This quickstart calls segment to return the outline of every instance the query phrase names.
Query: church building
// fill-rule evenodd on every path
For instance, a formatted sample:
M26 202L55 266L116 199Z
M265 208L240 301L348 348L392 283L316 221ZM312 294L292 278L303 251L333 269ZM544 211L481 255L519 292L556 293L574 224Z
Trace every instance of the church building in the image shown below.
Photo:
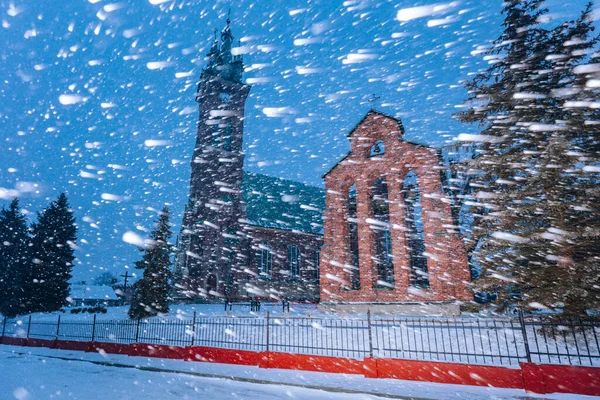
M184 213L181 232L178 238L175 271L178 292L183 297L211 300L247 298L317 300L319 291L319 253L322 243L324 190L296 182L244 171L243 139L245 103L251 87L242 82L243 64L242 56L232 56L233 37L228 19L219 41L216 37L207 56L207 64L201 73L196 98L199 105L199 115L196 144L192 155L189 197Z
M243 146L245 103L251 88L242 82L243 66L241 55L232 56L232 36L229 18L219 41L216 37L207 56L207 64L201 73L196 97L199 107L197 138L192 158L189 196L177 245L176 273L178 290L184 297L214 301L225 299L321 300L321 308L339 311L356 309L356 304L371 308L376 303L378 309L408 313L419 312L456 314L458 305L452 303L473 299L467 288L470 277L466 253L458 233L454 229L449 201L443 193L440 157L435 149L405 140L401 121L372 109L348 135L352 151L324 175L326 190L291 181L245 171Z

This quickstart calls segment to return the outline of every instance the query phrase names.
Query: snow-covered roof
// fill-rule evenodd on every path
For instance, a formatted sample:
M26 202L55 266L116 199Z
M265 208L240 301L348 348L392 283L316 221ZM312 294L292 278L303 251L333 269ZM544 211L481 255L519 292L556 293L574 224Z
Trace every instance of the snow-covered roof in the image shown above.
M246 207L246 217L250 225L286 230L296 230L302 232L314 234L322 234L323 226L322 214L325 207L325 193L324 189L289 180L277 178L257 173L243 171L242 190Z
M115 292L111 286L102 286L90 285L72 284L70 291L70 297L74 300L118 300L118 297Z

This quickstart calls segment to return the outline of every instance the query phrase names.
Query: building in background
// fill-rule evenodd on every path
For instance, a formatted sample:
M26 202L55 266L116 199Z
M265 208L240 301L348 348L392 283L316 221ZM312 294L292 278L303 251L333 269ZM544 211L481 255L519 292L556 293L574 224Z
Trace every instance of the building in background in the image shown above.
M466 252L458 232L455 231L449 202L442 190L441 168L437 150L404 140L401 120L371 110L348 135L352 151L325 174L326 200L324 242L320 263L322 309L365 311L366 307L373 311L432 314L459 314L457 301L473 300L467 288L470 278Z
M101 306L110 307L120 305L121 301L111 286L107 285L97 285L75 284L71 284L70 289L69 302L71 307L84 306L94 307Z

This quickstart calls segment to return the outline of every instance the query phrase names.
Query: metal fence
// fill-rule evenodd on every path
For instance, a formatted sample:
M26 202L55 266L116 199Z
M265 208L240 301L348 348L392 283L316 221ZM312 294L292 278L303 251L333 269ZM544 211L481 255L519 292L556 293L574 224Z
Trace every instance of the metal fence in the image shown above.
M520 362L600 366L600 323L594 322L519 316L517 319L431 318L377 319L368 315L366 319L347 319L292 317L273 317L268 313L263 317L194 317L190 319L113 320L93 317L93 320L34 320L30 317L25 319L3 320L2 336L49 339L122 343L143 343L179 346L203 346L233 349L344 357L360 359L367 357L392 358L490 365L516 365Z

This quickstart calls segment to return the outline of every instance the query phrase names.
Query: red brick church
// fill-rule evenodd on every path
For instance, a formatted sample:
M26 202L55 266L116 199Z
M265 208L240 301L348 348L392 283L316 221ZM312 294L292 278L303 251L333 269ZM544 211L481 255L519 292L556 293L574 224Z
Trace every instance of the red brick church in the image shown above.
M466 288L469 279L468 263L460 238L452 230L450 207L442 192L439 159L434 149L404 140L402 124L396 119L371 110L350 133L351 152L324 176L326 195L322 189L283 179L245 171L243 149L245 102L251 88L242 82L243 62L241 56L233 56L231 49L233 38L228 20L219 40L215 39L200 77L195 101L200 104L196 144L192 156L189 196L178 241L175 274L179 293L184 296L212 301L247 298L320 300L325 304L341 306L348 303L448 302L472 298Z

